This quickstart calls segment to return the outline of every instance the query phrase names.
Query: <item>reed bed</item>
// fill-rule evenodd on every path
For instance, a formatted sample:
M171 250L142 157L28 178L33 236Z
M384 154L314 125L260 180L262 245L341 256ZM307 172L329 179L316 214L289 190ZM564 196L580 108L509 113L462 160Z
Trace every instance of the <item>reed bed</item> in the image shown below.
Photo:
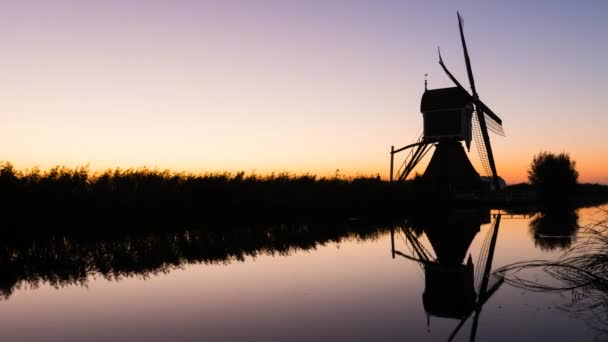
M30 226L59 222L59 226L86 222L87 226L101 222L107 224L111 219L123 221L131 217L139 224L155 225L182 224L212 219L225 221L232 220L272 219L276 222L316 218L386 215L401 207L407 199L413 184L394 184L376 177L361 176L357 177L323 177L307 174L276 173L265 175L239 173L211 173L199 174L147 168L125 169L114 169L93 173L86 167L69 168L60 166L44 171L37 169L18 171L9 163L0 163L0 205L10 214L5 217L5 223L18 222L20 226L31 221Z
M400 183L389 182L377 176L346 177L342 176L321 177L309 174L274 173L266 175L227 172L198 174L149 168L109 169L102 172L92 172L86 167L71 168L59 166L46 170L37 169L17 170L8 162L0 162L0 207L4 213L0 232L57 230L68 229L95 228L130 230L166 229L170 226L193 226L205 221L275 222L308 222L319 220L371 217L388 219L406 215L410 212L435 208L439 205L454 206L449 196L429 192L420 178ZM608 187L593 187L596 197L608 198ZM472 196L470 201L457 205L474 206L483 205Z

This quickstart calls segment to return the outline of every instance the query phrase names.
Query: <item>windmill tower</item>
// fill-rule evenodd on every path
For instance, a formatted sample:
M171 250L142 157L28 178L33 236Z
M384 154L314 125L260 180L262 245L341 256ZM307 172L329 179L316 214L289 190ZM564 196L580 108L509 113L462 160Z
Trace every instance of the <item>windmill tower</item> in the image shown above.
M459 30L464 53L471 93L468 92L446 67L439 51L439 64L455 85L455 87L428 90L425 83L425 91L422 97L420 110L423 115L423 132L416 142L398 149L391 148L391 157L390 180L404 181L433 146L435 151L423 175L433 189L451 192L468 192L481 190L483 179L472 165L461 142L465 142L468 151L474 139L484 169L484 173L489 176L490 188L499 189L504 185L497 172L488 131L504 136L501 119L480 99L476 89L470 60L463 31L463 20L458 12ZM404 151L409 152L404 162L395 174L393 168L395 154Z

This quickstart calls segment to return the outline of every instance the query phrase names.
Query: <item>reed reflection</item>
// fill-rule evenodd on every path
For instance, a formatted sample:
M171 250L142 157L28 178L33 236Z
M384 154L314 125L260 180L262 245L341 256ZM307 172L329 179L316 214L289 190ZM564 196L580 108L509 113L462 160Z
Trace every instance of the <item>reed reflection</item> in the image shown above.
M332 223L261 225L207 228L198 230L187 230L165 233L131 234L102 236L80 235L55 235L33 239L22 237L5 237L0 245L0 295L6 299L17 289L24 285L35 287L44 282L56 287L86 284L91 274L98 274L107 279L114 280L134 276L147 276L164 273L187 264L200 263L208 264L227 263L261 255L285 255L297 250L309 250L328 243L353 238L365 240L375 238L388 230L379 225L353 222L346 224Z
M454 339L468 319L473 317L473 323L470 334L470 340L475 339L479 319L483 306L504 282L501 274L492 272L492 264L501 218L500 213L496 216L485 238L478 260L474 263L469 249L475 237L480 231L481 224L489 222L489 211L454 211L450 213L427 217L420 220L411 220L404 225L391 230L391 245L393 258L397 255L418 263L425 273L425 289L422 296L428 324L432 316L459 320L447 341ZM395 235L404 237L406 252L397 250ZM433 252L426 249L420 240L423 234L427 237L432 248Z
M603 209L605 220L581 227L581 241L574 242L561 257L556 260L540 260L524 261L505 266L500 270L505 276L506 282L513 286L529 291L542 292L555 292L563 294L567 301L559 307L584 321L597 332L596 340L602 340L608 337L608 211Z

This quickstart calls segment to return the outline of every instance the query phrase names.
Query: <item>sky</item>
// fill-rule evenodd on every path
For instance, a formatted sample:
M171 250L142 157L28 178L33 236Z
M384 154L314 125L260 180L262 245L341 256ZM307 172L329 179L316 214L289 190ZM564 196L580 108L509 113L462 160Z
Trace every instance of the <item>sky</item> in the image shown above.
M491 136L498 172L509 183L525 181L532 157L540 151L567 152L576 161L581 181L608 183L608 145L604 140L608 122L606 112L608 44L608 2L604 1L316 1L232 1L147 0L67 1L0 1L0 159L13 163L18 168L89 165L92 170L145 166L192 172L246 171L262 174L273 172L388 176L390 146L400 147L414 142L421 129L420 98L424 90L424 75L428 73L429 89L453 86L436 62L439 45L445 62L462 84L468 85L455 11L461 12L477 89L481 99L502 118L507 137ZM477 165L475 148L471 148L471 159Z

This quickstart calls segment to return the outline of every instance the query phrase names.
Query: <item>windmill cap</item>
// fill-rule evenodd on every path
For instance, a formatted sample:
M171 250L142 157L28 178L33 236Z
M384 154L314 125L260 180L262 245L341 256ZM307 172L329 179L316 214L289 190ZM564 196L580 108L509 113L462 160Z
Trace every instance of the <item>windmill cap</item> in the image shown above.
M425 112L435 111L449 109L463 108L471 104L471 96L460 88L456 87L451 87L449 88L442 88L429 90L425 91L422 97L420 111L424 113Z

